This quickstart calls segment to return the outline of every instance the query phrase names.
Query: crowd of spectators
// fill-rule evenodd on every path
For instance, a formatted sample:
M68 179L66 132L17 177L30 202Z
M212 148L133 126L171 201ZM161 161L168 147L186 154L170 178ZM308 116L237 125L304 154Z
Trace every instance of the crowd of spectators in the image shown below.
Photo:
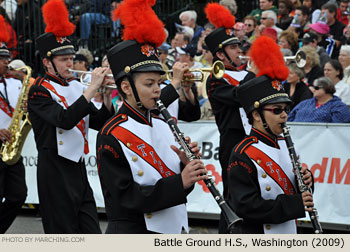
M303 51L306 55L306 65L301 69L295 63L288 61L290 72L289 76L283 84L294 103L290 121L298 121L301 108L305 109L314 105L313 110L323 111L331 114L331 110L317 110L330 104L345 103L341 111L349 110L350 102L350 0L301 0L259 0L259 8L250 11L248 15L240 19L236 18L236 23L233 28L235 36L242 42L240 47L242 56L249 54L249 48L256 38L263 35L272 37L280 46L281 50L285 56L293 56L299 51ZM170 35L159 49L159 56L165 69L170 70L177 61L188 64L191 68L198 69L205 67L211 67L213 63L213 57L205 44L205 38L215 27L209 23L197 23L198 16L203 14L190 9L179 13L177 22L173 24L176 32ZM39 0L0 0L0 12L5 18L12 38L8 46L11 50L12 59L20 59L29 64L36 54L34 45L35 39L44 29ZM78 45L79 49L90 50L89 40L96 35L96 25L107 25L111 28L107 37L112 38L121 35L119 20L113 21L111 12L121 1L101 0L65 0L70 12L71 21L77 25L76 33L79 37ZM205 88L205 81L195 81L191 84L197 90L196 94L202 111L201 119L213 119ZM79 53L75 61L76 67L89 71L93 67L92 56L88 59L87 54ZM225 6L234 14L240 13L235 0L222 0L218 2ZM327 121L350 122L345 113L336 120ZM319 102L322 95L329 98L325 104ZM240 68L245 71L247 63ZM312 120L305 115L303 120ZM333 88L327 87L332 83ZM205 79L209 74L205 73Z

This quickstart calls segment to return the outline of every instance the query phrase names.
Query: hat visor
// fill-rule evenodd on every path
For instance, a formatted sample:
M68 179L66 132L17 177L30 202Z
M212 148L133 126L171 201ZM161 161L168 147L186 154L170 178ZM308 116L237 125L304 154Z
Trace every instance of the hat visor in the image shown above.
M59 55L67 55L74 54L76 53L74 49L72 48L67 48L65 49L59 50L53 53L52 55L56 56Z
M231 38L223 42L222 43L223 46L225 46L233 44L239 44L240 46L241 42L237 37L232 37L234 38Z
M145 66L141 66L139 67L134 69L133 72L159 72L161 76L162 75L166 73L165 72L162 66L158 64L149 64Z
M291 99L288 97L275 97L277 98L273 98L267 101L260 105L263 105L261 106L269 104L284 103L291 104L293 103Z
M1 49L0 52L0 56L2 56L9 57L10 59L10 54L8 50L4 49Z

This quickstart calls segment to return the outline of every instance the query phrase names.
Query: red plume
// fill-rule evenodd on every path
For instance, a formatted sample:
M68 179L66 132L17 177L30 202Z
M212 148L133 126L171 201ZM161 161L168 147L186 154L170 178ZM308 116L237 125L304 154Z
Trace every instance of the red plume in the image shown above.
M276 79L282 81L286 80L289 74L289 70L285 63L283 56L280 50L280 46L272 39L266 36L261 36L255 40L252 45L249 53L252 60L259 70L257 76L266 75L273 79Z
M217 28L222 27L229 28L233 28L233 27L235 23L235 18L228 9L221 5L217 3L208 3L204 10L209 21L211 23Z
M48 33L52 33L57 37L64 37L69 36L73 34L75 30L75 26L73 23L69 22L69 13L65 4L63 0L49 0L48 2L43 5L42 10L44 20L46 24L46 27L45 32Z
M7 43L9 40L10 39L7 29L4 17L1 14L0 17L0 42L2 42Z
M120 19L122 24L124 25L123 36L123 40L135 40L140 43L148 43L158 47L166 40L166 34L164 30L164 24L160 21L155 13L152 8L156 1L157 0L124 0L113 12L113 19L115 20Z

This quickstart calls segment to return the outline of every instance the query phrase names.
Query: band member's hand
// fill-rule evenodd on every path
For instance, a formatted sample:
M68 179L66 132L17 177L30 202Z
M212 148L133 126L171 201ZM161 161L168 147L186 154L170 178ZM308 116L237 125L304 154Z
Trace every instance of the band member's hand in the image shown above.
M302 167L301 169L301 173L303 177L304 184L308 187L311 188L312 186L312 175L310 171L309 170L308 171L306 167Z
M23 106L22 105L22 110L26 113L28 110L28 100L25 100Z
M191 142L191 141L190 137L186 136L188 137L185 137L185 141L189 144L188 145L190 148L192 152L195 156L200 157L202 156L202 153L200 153L200 147L198 146L198 142Z
M204 166L203 162L198 159L195 159L188 163L185 167L181 173L184 189L187 189L197 182L204 179L208 179L207 172L207 171Z
M182 151L175 146L174 145L170 145L171 149L178 155L181 161L184 165L187 165L190 161L186 155L187 154L183 151ZM196 142L191 143L191 141L189 137L186 137L185 139L188 144L189 147L194 154L195 155L199 157L201 157L202 154L199 152L200 150L199 146L198 148L198 143Z
M91 87L97 90L100 86L104 83L105 77L109 69L110 68L98 67L94 69L91 74L91 83L90 87Z
M178 88L181 83L183 79L184 73L188 71L189 69L189 67L187 63L176 62L173 66L172 69L173 73L172 74L172 82L171 84L175 87L173 88Z
M0 138L2 142L6 142L11 140L12 135L11 132L6 129L0 129Z
M305 210L308 211L312 211L313 206L314 206L312 194L310 192L306 191L307 192L303 192L302 195L303 205L305 206Z

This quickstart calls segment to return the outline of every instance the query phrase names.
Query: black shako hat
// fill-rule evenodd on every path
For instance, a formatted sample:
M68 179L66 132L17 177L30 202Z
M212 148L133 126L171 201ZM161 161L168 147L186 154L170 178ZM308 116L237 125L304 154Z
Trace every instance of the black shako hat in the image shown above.
M165 73L159 60L156 49L154 46L147 44L140 44L134 40L127 40L122 42L121 42L114 46L108 51L107 56L115 81L118 83L118 80L126 76L135 72L158 72L162 75Z
M35 40L39 49L40 55L43 58L60 55L75 54L75 50L73 45L71 41L66 37L57 37L52 33L45 33L41 35Z
M230 28L220 27L219 27L206 36L205 41L206 44L209 49L214 56L217 51L218 51L228 45L233 44L239 44L241 43L239 39L234 35L234 30Z
M4 42L0 42L0 56L4 56L10 58L10 53L5 43Z
M253 110L257 109L261 109L264 105L269 104L282 103L286 103L291 104L292 102L289 97L289 96L285 91L280 81L272 79L265 75L260 76L250 80L245 83L238 88L238 98L240 103L243 107L248 116Z

